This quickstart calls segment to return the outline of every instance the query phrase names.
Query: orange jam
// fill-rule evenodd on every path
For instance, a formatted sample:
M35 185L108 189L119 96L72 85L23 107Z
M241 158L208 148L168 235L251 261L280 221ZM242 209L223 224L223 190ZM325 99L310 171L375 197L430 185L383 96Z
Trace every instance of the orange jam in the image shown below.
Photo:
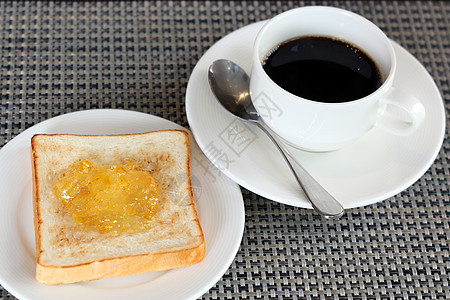
M146 230L151 224L151 219L156 212L159 196L154 178L145 172L136 170L133 163L114 165L108 167L102 166L84 159L70 165L62 177L53 186L52 190L55 196L60 199L76 223L99 232L114 235L118 235L122 233L134 233Z

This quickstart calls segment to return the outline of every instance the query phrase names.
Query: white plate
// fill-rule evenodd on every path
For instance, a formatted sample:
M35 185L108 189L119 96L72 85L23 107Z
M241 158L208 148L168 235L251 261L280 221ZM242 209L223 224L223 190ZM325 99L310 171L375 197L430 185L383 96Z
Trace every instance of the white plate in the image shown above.
M443 141L445 129L445 116L443 102L435 83L422 65L410 54L393 41L394 48L398 58L398 75L393 85L407 90L422 100L426 110L426 117L423 124L413 135L406 137L395 137L375 128L351 145L339 151L324 153L309 153L294 149L292 151L300 163L333 195L347 208L363 206L386 199L402 191L419 179L431 165L438 153ZM207 69L214 60L223 58L233 60L244 68L249 73L251 69L251 55L253 43L257 33L264 23L263 21L249 25L231 33L220 40L205 53L194 69L188 83L186 95L186 111L191 130L198 144L207 157L228 176L243 187L269 199L298 207L311 208L303 193L299 189L291 173L274 146L258 128L235 119L220 106L210 90L207 79Z
M206 255L204 260L198 264L178 269L67 285L51 286L39 283L34 279L35 267L35 250L31 187L30 138L37 133L113 134L135 133L167 129L184 129L180 126L165 119L142 113L122 110L90 110L66 114L47 120L32 127L17 136L0 150L0 188L1 194L0 225L0 284L15 296L22 299L193 299L201 296L220 279L234 259L242 238L244 226L244 209L242 195L239 186L224 176L204 157L192 137L191 141L192 179L197 210L206 241Z

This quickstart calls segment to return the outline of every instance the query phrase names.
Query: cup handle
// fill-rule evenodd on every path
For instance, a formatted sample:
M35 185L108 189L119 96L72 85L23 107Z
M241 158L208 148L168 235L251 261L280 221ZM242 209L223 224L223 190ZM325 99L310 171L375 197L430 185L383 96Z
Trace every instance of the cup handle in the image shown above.
M375 126L388 132L398 136L407 136L413 133L421 124L425 117L425 109L422 103L414 96L398 89L392 88L389 94L380 100L379 104L380 110Z

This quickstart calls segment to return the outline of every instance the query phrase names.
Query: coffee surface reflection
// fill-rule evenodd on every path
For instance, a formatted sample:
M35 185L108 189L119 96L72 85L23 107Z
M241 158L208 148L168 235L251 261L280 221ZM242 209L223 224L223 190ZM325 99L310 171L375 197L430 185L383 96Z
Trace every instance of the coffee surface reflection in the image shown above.
M314 101L332 103L346 102L362 98L377 90L382 84L382 78L375 62L364 51L349 43L338 39L320 36L305 36L286 41L276 46L268 53L263 61L263 68L270 78L278 85L287 91L300 97Z

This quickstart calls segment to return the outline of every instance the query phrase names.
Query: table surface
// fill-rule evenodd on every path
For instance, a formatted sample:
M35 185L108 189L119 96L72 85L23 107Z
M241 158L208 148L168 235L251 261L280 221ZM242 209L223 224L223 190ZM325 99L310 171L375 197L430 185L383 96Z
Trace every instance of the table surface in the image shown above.
M107 2L0 2L0 80L1 97L0 120L0 146L4 145L24 130L46 119L69 112L99 108L115 108L144 112L165 118L188 128L184 102L187 82L194 67L204 52L223 36L245 25L268 18L288 9L313 3L336 6L359 13L374 22L422 63L436 82L447 110L450 105L450 1L309 1L170 2ZM447 128L443 147L429 170L408 189L380 203L350 210L339 220L325 221L310 210L283 205L263 198L242 188L246 218L244 235L236 257L222 278L203 295L204 299L254 298L307 299L450 299L449 274L450 205L449 190L450 166L448 132ZM0 299L15 299L12 294L0 287Z

